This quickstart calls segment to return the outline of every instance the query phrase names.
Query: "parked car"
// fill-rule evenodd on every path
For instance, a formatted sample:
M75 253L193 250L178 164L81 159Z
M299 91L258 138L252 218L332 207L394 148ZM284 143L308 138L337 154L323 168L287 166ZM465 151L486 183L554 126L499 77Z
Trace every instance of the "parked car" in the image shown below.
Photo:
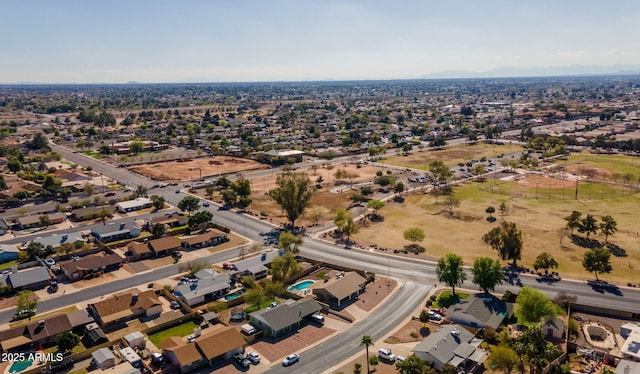
M251 366L251 362L241 353L237 353L232 356L234 361L240 366L244 368L247 368Z
M438 321L442 320L442 316L434 311L432 310L430 310L429 313L429 319Z
M171 309L180 309L180 304L176 301L171 301L170 305Z
M380 348L378 351L378 355L379 359L384 360L390 362L395 362L396 358L396 357L389 348Z
M175 193L179 194L181 192L180 189L176 189L175 192Z
M289 366L299 361L299 355L297 354L290 354L283 359L282 364L284 367Z
M403 362L405 359L405 357L403 356L397 356L396 358L396 362Z
M209 207L210 205L210 203L208 202L203 202L202 205L204 207Z
M249 359L252 363L256 364L260 363L260 355L257 353L253 351L249 351L247 355L247 359Z

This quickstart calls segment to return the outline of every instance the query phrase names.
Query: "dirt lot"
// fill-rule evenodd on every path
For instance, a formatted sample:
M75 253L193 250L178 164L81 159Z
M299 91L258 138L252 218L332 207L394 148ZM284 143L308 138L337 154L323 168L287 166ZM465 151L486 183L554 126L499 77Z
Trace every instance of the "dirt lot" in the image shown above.
M533 186L540 185L540 187L545 189L550 188L554 189L559 188L567 188L575 186L576 182L572 180L564 180L541 175L529 174L522 178L518 179L516 183L523 186Z
M196 158L189 161L171 161L156 163L137 165L130 168L130 169L143 175L157 180L176 181L187 181L217 175L245 171L249 170L264 169L268 167L255 161L246 159L227 156L210 157Z

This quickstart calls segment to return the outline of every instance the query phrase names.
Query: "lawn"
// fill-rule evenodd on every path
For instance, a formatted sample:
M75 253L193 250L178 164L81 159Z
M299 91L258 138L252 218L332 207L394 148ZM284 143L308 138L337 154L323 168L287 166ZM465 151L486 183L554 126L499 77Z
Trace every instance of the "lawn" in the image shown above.
M194 329L199 326L193 321L189 321L184 323L165 330L163 330L149 336L149 340L157 347L161 347L161 343L168 338L173 336L177 336L182 337L187 336L193 333Z
M460 292L456 292L454 296L450 290L443 290L439 295L435 302L432 305L432 307L437 308L448 308L452 305L457 303L461 299L465 299L469 297L469 294Z
M262 301L259 307L255 305L252 305L244 309L244 312L248 314L256 311L262 309L269 307L274 301L272 299L268 299L263 301Z
M8 269L14 266L18 266L20 263L20 261L16 260L14 261L12 261L0 264L0 270L4 269Z
M618 174L623 175L628 173L633 175L635 177L631 181L632 184L637 183L639 174L640 162L640 157L618 154L608 155L610 154L593 154L586 152L582 152L582 153L570 155L566 161L567 168L577 168L578 166L592 168L596 168L603 171L608 171L610 175ZM557 164L565 164L564 160L559 160L554 163ZM620 178L619 182L623 182Z
M382 247L400 249L410 243L403 238L403 231L410 227L423 227L427 237L421 244L427 251L419 257L431 259L437 259L452 251L463 257L469 266L475 258L486 256L497 257L496 253L481 240L482 236L493 228L498 226L501 219L498 208L502 201L506 202L509 211L504 220L515 222L523 234L524 244L520 264L531 268L539 252L549 251L559 263L558 271L561 275L584 280L593 279L593 275L584 271L581 264L583 254L587 249L574 244L565 228L566 222L563 218L575 210L592 215L599 220L603 215L611 215L617 222L618 232L608 240L626 251L626 256L612 257L613 273L600 276L604 280L622 283L639 282L636 268L640 268L640 249L637 244L640 238L638 230L640 219L635 210L640 202L640 193L622 196L618 193L612 198L596 199L596 192L607 191L608 185L580 182L579 189L579 200L575 200L575 187L571 195L566 190L564 199L557 195L558 191L551 190L551 198L541 196L550 192L546 189L538 188L539 199L535 199L535 186L524 187L515 183L499 181L495 186L491 180L484 183L474 182L454 188L454 196L460 200L460 206L454 209L454 217L450 218L444 203L444 197L440 197L437 205L434 196L419 194L406 196L404 203L389 203L383 211L384 221L380 223L370 223L353 237L362 244L376 244ZM489 206L494 206L497 212L492 216L498 220L491 222L484 210ZM598 234L590 237L604 243L604 237ZM590 191L592 199L588 199Z
M407 156L397 156L382 160L381 163L424 170L428 169L428 164L435 160L441 160L448 166L454 166L460 163L465 163L474 159L481 159L482 157L491 158L524 150L521 146L513 144L504 144L500 143L496 144L477 143L470 145L459 145L448 147L442 150L434 150L418 152L413 152Z

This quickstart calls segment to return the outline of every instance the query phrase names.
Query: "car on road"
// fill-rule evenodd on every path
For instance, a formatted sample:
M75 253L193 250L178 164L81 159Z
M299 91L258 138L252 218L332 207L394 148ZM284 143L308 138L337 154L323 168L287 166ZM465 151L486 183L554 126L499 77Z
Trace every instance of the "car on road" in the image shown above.
M109 197L114 196L117 194L114 192L109 192L105 194L105 197Z
M175 192L176 193L180 193L181 192L180 189L176 189Z
M290 354L283 359L282 364L284 367L289 366L299 361L299 355L297 354Z
M203 202L202 205L204 207L209 207L210 205L210 203L208 202Z
M251 362L241 353L237 353L232 356L232 357L235 362L240 366L244 368L247 368L251 366Z
M260 363L260 356L257 352L251 351L247 353L247 359L249 359L252 363L256 364Z

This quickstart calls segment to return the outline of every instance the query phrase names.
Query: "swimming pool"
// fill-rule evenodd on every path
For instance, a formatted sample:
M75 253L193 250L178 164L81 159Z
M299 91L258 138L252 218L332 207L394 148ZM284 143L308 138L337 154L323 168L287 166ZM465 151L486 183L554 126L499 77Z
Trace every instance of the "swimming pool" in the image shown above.
M288 288L288 291L293 292L300 291L309 288L309 286L316 282L312 280L304 280L304 281L296 283Z
M244 290L240 290L230 294L224 296L224 299L228 301L231 300L235 299L239 297L245 293L245 291Z
M18 373L25 370L26 369L32 365L33 360L30 359L26 359L22 361L15 361L11 366L9 369L9 373Z

